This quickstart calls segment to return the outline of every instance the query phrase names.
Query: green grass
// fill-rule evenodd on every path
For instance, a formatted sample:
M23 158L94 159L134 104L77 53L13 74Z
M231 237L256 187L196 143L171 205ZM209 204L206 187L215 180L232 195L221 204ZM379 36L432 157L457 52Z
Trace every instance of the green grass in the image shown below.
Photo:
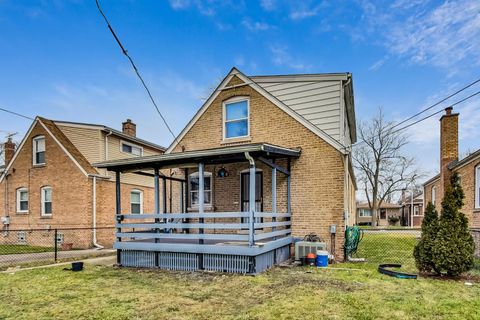
M480 285L468 287L461 281L427 279L401 280L382 275L368 265L341 264L334 266L349 269L345 270L296 268L276 268L255 277L219 274L172 272L147 270L119 269L86 265L84 271L76 273L64 271L59 267L22 271L14 274L0 274L0 319L199 319L426 319L478 319ZM362 268L354 271L347 268Z
M35 246L23 245L0 245L0 255L14 254L33 253L50 252L54 251L54 248L50 247Z

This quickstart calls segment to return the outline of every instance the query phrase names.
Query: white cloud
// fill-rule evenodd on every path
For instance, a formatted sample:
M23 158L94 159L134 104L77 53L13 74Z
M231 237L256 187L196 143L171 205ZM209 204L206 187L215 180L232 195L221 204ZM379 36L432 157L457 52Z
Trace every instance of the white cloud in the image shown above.
M244 19L242 22L242 25L248 30L253 32L260 31L265 31L274 28L273 26L268 24L269 23L261 22L252 22L252 21L248 19Z
M267 11L271 11L275 9L277 4L275 0L261 0L260 3L261 7L265 10Z
M201 14L208 16L212 16L216 14L216 11L214 7L215 1L188 0L169 0L170 6L175 10L183 10L192 8L192 7L197 9Z
M303 20L303 19L311 17L316 16L325 5L323 3L319 5L313 6L311 6L306 2L299 1L296 5L297 6L292 7L289 15L290 19L298 21L299 20Z
M311 69L311 66L304 63L298 60L293 58L288 51L288 47L278 45L274 45L269 47L272 54L272 61L275 65L288 67L288 68L300 71L303 71Z
M369 67L370 72L371 71L375 71L381 68L385 63L388 60L388 56L385 56L378 60Z

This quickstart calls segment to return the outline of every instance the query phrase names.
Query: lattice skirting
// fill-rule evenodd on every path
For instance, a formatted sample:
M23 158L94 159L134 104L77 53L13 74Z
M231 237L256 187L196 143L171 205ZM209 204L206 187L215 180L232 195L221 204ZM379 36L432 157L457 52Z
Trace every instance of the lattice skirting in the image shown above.
M255 256L216 254L181 253L171 252L161 252L130 250L120 250L120 262L123 267L133 267L156 268L172 270L191 271L205 270L231 273L250 274L255 274L268 269L274 265L289 259L290 255L290 247L289 245Z

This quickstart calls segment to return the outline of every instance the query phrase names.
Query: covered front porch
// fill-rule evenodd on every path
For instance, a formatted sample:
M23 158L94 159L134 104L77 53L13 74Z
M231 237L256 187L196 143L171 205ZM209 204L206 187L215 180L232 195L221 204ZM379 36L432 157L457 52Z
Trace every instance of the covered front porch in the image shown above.
M132 267L147 267L188 271L205 270L251 274L260 272L290 257L291 231L291 163L300 156L300 150L265 144L250 144L218 148L104 162L96 166L116 172L116 240L114 247L117 251L117 264ZM121 212L121 173L128 173L152 176L154 183L154 212L137 214Z

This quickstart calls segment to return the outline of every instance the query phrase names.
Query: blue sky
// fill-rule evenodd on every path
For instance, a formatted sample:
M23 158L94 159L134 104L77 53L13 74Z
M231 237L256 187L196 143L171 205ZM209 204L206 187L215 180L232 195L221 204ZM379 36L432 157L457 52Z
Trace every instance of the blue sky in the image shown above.
M480 3L476 0L428 1L411 0L379 1L226 1L173 0L169 1L102 1L102 7L125 46L137 63L174 132L179 133L221 78L234 66L249 75L267 74L353 72L357 119L366 121L382 106L388 119L401 120L480 76ZM167 146L172 139L156 113L125 58L121 53L96 9L94 0L22 1L0 0L0 106L31 116L40 115L54 119L100 123L117 128L124 119L131 118L138 124L138 136ZM438 167L438 116L408 130L411 142L406 151L416 157L420 167L433 173ZM462 152L480 148L480 99L473 99L457 108L460 113L460 148ZM30 124L27 120L0 112L0 137L9 132L19 132L15 140L20 140ZM480 91L480 84L468 92Z

